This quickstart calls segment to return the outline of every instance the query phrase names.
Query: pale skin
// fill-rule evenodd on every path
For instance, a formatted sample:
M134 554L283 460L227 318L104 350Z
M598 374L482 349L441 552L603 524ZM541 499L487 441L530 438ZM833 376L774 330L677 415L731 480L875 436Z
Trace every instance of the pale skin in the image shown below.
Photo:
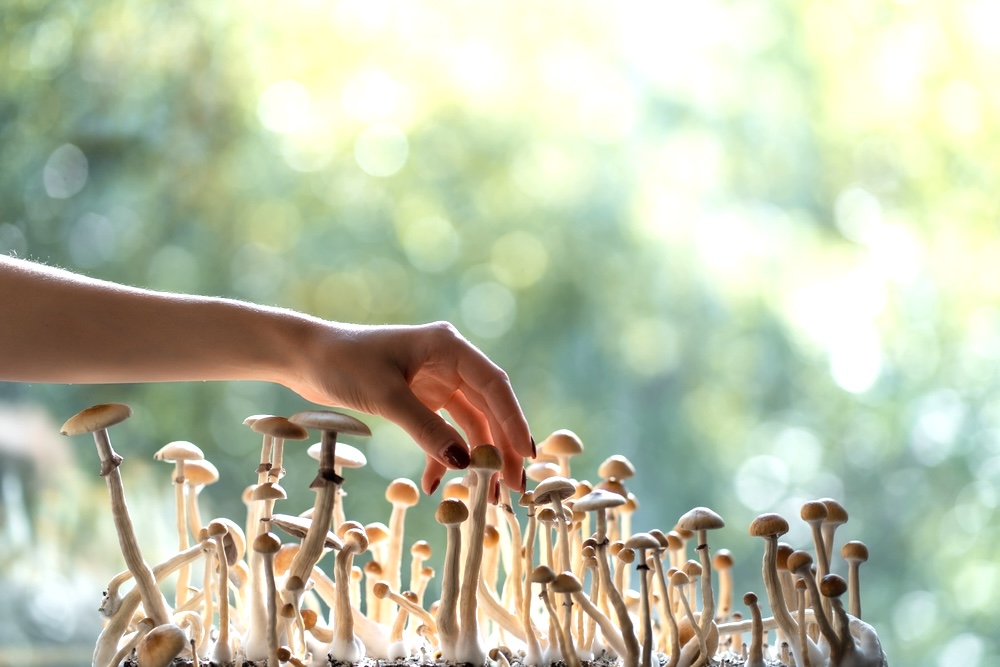
M311 402L381 416L397 424L425 451L427 463L420 483L425 493L434 493L447 469L464 468L469 462L469 443L496 445L504 459L503 479L512 490L523 491L523 458L533 456L533 440L506 373L447 322L410 326L364 326L329 321L294 311L221 298L157 292L94 279L31 262L0 255L0 305L6 314L4 326L0 326L0 381L84 384L252 380L279 383ZM458 429L438 414L443 409L452 417Z

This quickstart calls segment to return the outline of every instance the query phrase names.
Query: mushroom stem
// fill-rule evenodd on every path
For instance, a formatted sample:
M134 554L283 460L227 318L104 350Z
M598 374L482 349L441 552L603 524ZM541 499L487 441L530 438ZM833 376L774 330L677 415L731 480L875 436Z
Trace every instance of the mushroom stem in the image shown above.
M564 624L559 623L556 611L552 602L545 583L543 581L539 596L543 601L556 631L556 637L559 648L565 662L570 667L582 667L572 642L571 638L567 636L567 629Z
M677 665L680 658L680 650L678 626L674 612L674 604L671 597L670 588L667 583L663 568L663 564L659 557L654 557L654 568L660 590L661 598L660 612L662 625L666 619L667 626L665 626L664 635L669 632L671 652L669 665Z
M757 596L753 593L748 593L744 595L744 603L750 607L751 615L752 619L751 624L751 641L747 658L744 667L765 667L765 662L763 656L763 641L764 631L760 609L757 600Z

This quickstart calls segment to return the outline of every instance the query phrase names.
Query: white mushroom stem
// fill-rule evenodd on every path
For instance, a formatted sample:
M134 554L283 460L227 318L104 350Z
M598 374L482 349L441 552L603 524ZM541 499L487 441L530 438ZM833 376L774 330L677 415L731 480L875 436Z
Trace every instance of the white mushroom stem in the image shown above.
M582 667L575 650L571 637L567 636L567 629L563 624L559 623L555 609L545 583L542 583L539 596L544 603L555 631L557 643L564 660L568 667Z
M531 584L530 577L524 577L524 581L521 598L521 625L523 629L526 645L526 653L525 662L529 665L537 665L542 661L541 649L537 634L533 630L530 616L531 608L531 599L530 592ZM527 572L532 568L535 537L537 526L534 505L529 505L528 510L528 523L523 548L524 553L523 563Z
M384 598L388 598L394 602L408 613L419 618L434 634L438 633L437 623L433 616L421 607L412 602L404 596L391 589L387 582L383 581L377 583L374 590L375 595Z
M178 533L178 550L183 551L189 547L188 530L184 492L184 460L177 460L175 464L174 490L175 498L176 515L175 519ZM175 606L181 606L187 598L187 593L190 577L190 571L187 566L183 566L178 573L176 588Z
M457 606L459 594L459 580L461 545L461 535L460 522L446 525L446 549L444 567L442 574L442 592L436 620L439 632L440 649L445 660L450 660L454 659L455 646L459 635L459 629L457 613Z
M765 550L763 558L762 573L763 582L768 596L768 602L778 626L790 643L793 655L797 656L798 662L802 662L802 650L810 650L801 645L798 639L798 626L796 622L791 616L786 606L777 572L777 536L764 536Z
M136 586L123 597L101 632L96 643L92 662L94 666L107 665L117 649L120 639L127 630L141 601L141 592ZM152 571L156 581L159 582L171 575L185 562L189 563L214 548L214 541L207 540L203 543L194 546L153 567Z
M263 554L265 581L267 620L266 631L267 653L268 665L277 665L279 661L277 655L278 646L277 625L277 601L278 595L274 573L272 552Z
M660 592L660 622L662 627L661 636L661 642L665 645L669 636L671 650L670 665L676 665L680 657L680 651L678 627L674 613L673 604L663 568L663 564L658 555L654 555L653 561L656 578Z
M513 608L521 610L523 591L520 585L523 575L523 567L519 552L522 539L520 527L512 507L509 488L505 485L501 485L501 510L510 532L510 539L507 547L514 553L510 553L510 569L509 578L513 585Z
M715 604L712 583L712 560L707 541L707 530L701 529L697 531L698 544L696 549L699 553L703 572L701 578L702 600L701 625L703 634L707 634L710 626L714 621L715 611Z
M490 619L517 639L526 642L527 636L523 627L516 616L510 612L501 604L492 591L486 586L484 581L480 580L478 591L478 598L480 610ZM537 628L529 624L529 632L537 635Z
M600 611L582 591L573 594L573 599L589 617L593 619L600 628L605 642L619 655L623 656L627 654L626 647L621 634L609 618Z
M606 509L596 509L596 531L598 570L601 580L601 588L605 593L606 598L614 609L618 620L626 650L622 656L624 667L637 667L639 658L639 646L626 605L619 592L613 585L606 553L607 543L607 532Z
M127 567L132 573L141 596L144 609L156 626L169 623L170 614L165 598L158 588L152 570L143 558L137 541L125 498L124 489L118 463L110 466L109 471L104 475L111 499L111 504L116 530L124 559ZM106 468L105 463L109 461L121 462L121 457L114 452L106 429L101 429L93 433L102 461L102 470Z
M470 511L468 548L459 600L459 620L460 634L456 646L456 660L460 662L468 662L478 665L485 662L486 654L480 634L476 604L483 550L483 541L480 536L484 534L486 510L491 471L476 469L471 472L475 480L472 505Z
M766 667L763 655L763 639L765 630L762 620L760 610L754 595L753 601L749 604L751 612L750 630L751 632L751 641L746 661L745 662L745 667Z
M146 618L138 622L136 631L130 635L111 660L106 667L117 667L126 659L153 627L152 619Z
M223 545L223 536L218 536L217 541L218 585L219 619L218 634L212 656L212 661L224 665L232 662L234 658L230 640L230 624L228 582L228 564Z

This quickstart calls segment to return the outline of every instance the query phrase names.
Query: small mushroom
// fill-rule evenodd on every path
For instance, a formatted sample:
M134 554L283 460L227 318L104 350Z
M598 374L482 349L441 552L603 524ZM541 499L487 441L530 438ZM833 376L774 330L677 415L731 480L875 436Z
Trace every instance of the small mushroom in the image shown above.
M179 440L168 443L159 449L154 455L154 460L162 461L174 464L174 471L173 482L175 493L176 523L178 535L178 550L183 551L189 547L185 497L184 496L185 479L185 462L190 461L204 461L204 453L200 448L188 441ZM189 579L189 571L186 567L179 570L176 591L176 606L181 606L186 599Z
M337 583L334 616L335 637L330 647L330 656L334 661L357 662L366 655L365 645L355 633L355 621L351 606L349 586L346 584L350 581L352 564L355 556L365 552L369 542L363 530L351 527L342 534L343 545L337 556L335 578Z
M397 478L388 485L385 494L385 498L392 506L389 522L389 540L383 563L383 576L394 590L399 590L401 585L401 566L404 537L405 518L408 509L418 503L420 496L420 491L414 482L405 478ZM385 610L381 619L375 619L385 623L388 619L384 615L392 612Z
M757 596L754 592L749 592L744 594L743 601L746 606L750 608L752 620L751 633L751 641L746 662L744 663L744 667L766 667L763 655L763 624Z
M261 555L263 564L265 585L266 622L264 626L264 631L268 664L277 664L278 635L277 626L278 611L277 606L277 594L273 564L273 557L279 551L281 544L277 536L269 531L257 536L253 543L253 551Z
M642 648L641 657L641 667L652 667L652 650L654 642L653 638L652 617L650 610L650 593L648 583L646 559L646 549L658 549L660 544L651 534L639 532L629 538L624 545L626 549L634 552L638 570L640 574L640 594L641 606L640 621L642 625L639 641Z
M165 623L151 629L139 643L136 649L136 660L138 667L168 667L188 646L188 637L179 626L171 623Z
M571 478L570 465L570 459L582 453L585 449L581 440L574 432L567 429L560 429L553 432L538 445L538 452L546 456L553 456L559 464L559 475L565 478Z
M861 604L859 571L860 565L869 559L869 550L863 542L857 541L849 541L841 548L841 556L848 564L848 583L849 613L856 618L861 618Z
M186 510L189 528L192 535L197 535L203 527L197 499L204 487L219 482L219 472L215 465L207 460L186 461L185 468L185 476Z
M682 529L694 531L698 539L697 550L699 552L702 571L701 583L702 589L702 610L701 624L703 633L707 632L709 626L714 620L715 611L714 604L714 596L712 588L712 562L707 541L707 531L724 528L725 523L721 516L707 507L696 507L684 514L679 520L677 526Z

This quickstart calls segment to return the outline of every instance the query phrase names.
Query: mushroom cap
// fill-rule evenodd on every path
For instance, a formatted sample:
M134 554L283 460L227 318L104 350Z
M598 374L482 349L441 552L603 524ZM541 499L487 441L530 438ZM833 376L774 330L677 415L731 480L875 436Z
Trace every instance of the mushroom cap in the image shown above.
M667 549L669 546L669 541L666 534L661 530L656 528L646 531L659 542L661 549Z
M132 413L130 406L120 403L107 403L88 407L67 420L61 427L60 434L70 436L98 431L119 423L130 417Z
M284 514L273 514L271 518L271 522L283 531L291 536L301 540L305 538L313 523L311 519ZM340 549L342 545L340 538L333 532L327 531L324 541L324 547L330 549Z
M703 573L703 569L701 565L698 561L689 558L683 565L681 570L691 578L700 577Z
M282 576L288 571L292 563L302 548L299 543L288 543L282 545L278 552L274 556L273 565L276 576Z
M190 460L185 463L184 476L189 485L194 486L202 486L214 484L219 480L219 472L216 466L206 459L201 460Z
M360 554L368 549L369 543L367 536L363 530L359 530L352 528L344 533L343 538L343 545L342 550L346 551L350 551L356 554Z
M363 529L368 537L369 545L376 545L389 538L390 535L388 527L382 522L373 522L363 525ZM341 531L338 527L338 535Z
M371 430L366 424L353 417L339 412L328 410L306 410L295 413L287 420L304 428L312 428L344 434L367 436L371 436Z
M438 507L434 514L434 520L441 524L448 526L463 522L469 518L469 509L462 501L457 498L446 498L438 503Z
M558 497L560 501L568 499L574 495L576 488L572 481L564 477L558 476L552 476L539 483L534 490L534 499L536 503L541 503L554 502L554 498Z
M576 482L576 491L573 498L579 498L589 493L593 490L593 485L589 481L585 480L580 480Z
M197 460L201 460L205 459L203 451L199 447L188 441L180 440L176 440L168 443L159 449L153 456L154 460L170 462Z
M667 545L668 550L675 551L682 549L684 546L684 542L678 531L672 530L666 533Z
M539 509L536 513L536 520L545 524L550 524L555 522L557 518L555 510L551 506L547 506Z
M284 440L304 440L308 438L308 431L303 427L288 420L287 418L279 416L267 416L256 420L250 424L252 430L259 433Z
M254 539L253 546L253 550L258 553L267 554L275 554L281 547L281 543L278 537L272 532L263 532Z
M299 611L303 624L304 628L307 631L315 627L319 619L316 611L312 609L304 608Z
M729 549L721 548L714 554L712 563L714 568L721 570L728 569L732 567L734 563L732 552Z
M274 416L269 414L254 414L247 417L243 420L243 424L252 427L253 423L261 419L268 418Z
M534 492L530 490L526 490L525 492L521 494L518 500L518 505L521 507L532 507L535 505Z
M495 526L488 524L484 527L483 538L483 543L485 548L494 548L499 544L500 538L500 534Z
M150 667L165 667L172 664L174 660L188 645L188 638L183 629L171 622L154 627L139 643L136 650L138 664Z
M228 525L217 519L210 521L207 527L209 537L214 538L220 537L227 534L229 529Z
M431 557L432 553L431 545L424 540L418 540L411 545L410 552L412 556L419 557L426 560Z
M470 456L470 462L468 469L473 470L500 471L503 466L503 460L499 449L493 445L489 444L482 444L472 448Z
M283 500L287 499L287 494L281 485L275 482L264 482L253 489L251 496L251 500Z
M626 488L622 482L616 479L604 479L595 486L595 489L599 489L611 492L621 496L623 500L627 500L628 492Z
M657 549L661 548L660 542L652 535L646 532L639 532L634 534L626 540L624 545L626 549Z
M468 501L470 496L470 489L464 482L462 478L453 478L444 483L442 490L442 498L455 498L464 501Z
M827 516L823 523L828 524L841 525L849 521L849 517L847 511L839 502L831 498L824 498L819 500L826 506L827 512Z
M382 576L383 570L380 562L373 560L369 560L363 567L362 572L370 578L378 577Z
M391 590L389 583L384 580L380 580L373 585L372 592L375 597L379 599L383 599L388 596Z
M618 542L617 543L619 547L617 551L613 552L613 556L619 560L627 564L630 564L634 562L636 557L635 552L630 548L623 548L625 547L624 543Z
M844 578L836 574L832 573L824 576L821 580L819 586L820 593L825 597L834 598L839 597L846 593L848 588L847 583Z
M725 523L721 516L709 508L705 507L695 507L690 510L680 517L677 523L677 527L687 530L695 531L704 530L713 530L723 528Z
M602 489L595 489L582 497L578 498L575 502L574 507L576 510L586 512L617 507L625 503L625 498L618 494Z
M825 520L828 514L827 507L823 501L805 501L800 508L800 516L802 520L809 523L818 522Z
M368 528L357 521L353 520L345 520L335 531L338 536L342 538L345 533L349 530L354 529L363 531L369 538L369 545L375 544L368 532ZM386 527L385 532L388 536L388 530Z
M525 468L525 474L527 478L535 482L541 482L551 477L558 475L560 470L556 463L544 461L534 461Z
M397 478L391 482L386 489L385 494L385 499L394 505L398 505L406 507L411 507L415 505L419 502L420 494L419 489L413 481L405 478Z
M787 565L789 571L794 572L798 572L804 569L807 570L813 564L813 558L809 553L803 550L796 550L788 556Z
M757 605L758 599L757 595L753 592L746 592L743 597L743 603L748 606Z
M867 547L863 542L857 541L849 541L844 544L841 550L841 555L844 560L849 561L866 562L869 557L869 551Z
M582 591L583 587L578 578L569 571L565 571L557 575L550 584L552 592L570 594Z
M787 561L789 556L794 552L794 548L790 545L783 542L778 542L776 550L776 565L779 570L788 570Z
M546 455L558 456L574 456L584 452L584 447L582 441L573 431L566 429L558 429L545 438L538 446L538 451Z
M635 476L635 466L625 457L618 454L610 455L598 468L598 475L603 479L623 480Z
M367 464L367 460L364 454L357 448L345 443L338 442L334 456L335 464L345 468L354 469L363 467ZM315 460L320 460L321 456L322 446L322 442L317 442L310 446L307 450L308 455Z
M671 586L684 586L690 584L690 579L688 575L681 570L676 570L670 573L669 582Z
M544 564L536 567L531 571L530 579L532 583L540 583L547 584L553 581L556 577L554 570L550 567Z
M765 513L756 517L751 523L749 527L749 535L757 537L778 537L788 532L789 528L788 521L776 513Z

